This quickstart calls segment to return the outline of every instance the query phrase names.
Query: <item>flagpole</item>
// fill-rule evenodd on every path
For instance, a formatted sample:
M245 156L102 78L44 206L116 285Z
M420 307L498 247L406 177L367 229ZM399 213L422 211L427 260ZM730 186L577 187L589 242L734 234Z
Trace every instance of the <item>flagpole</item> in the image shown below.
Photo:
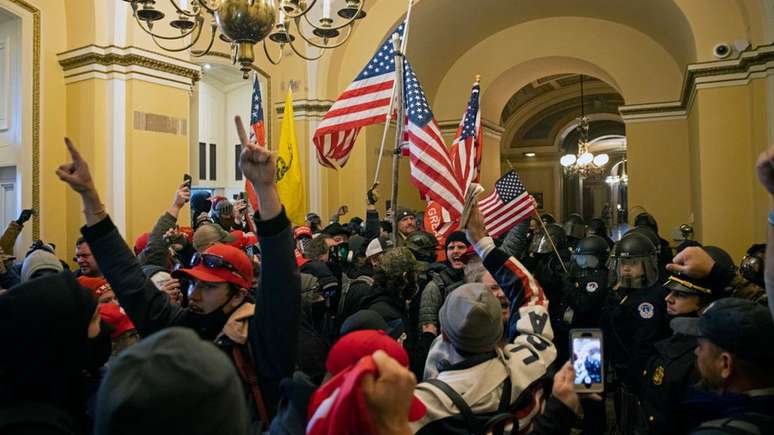
M396 96L397 80L395 80L393 87L390 102L388 109L382 136L381 141L374 178L371 189L375 188L379 182L380 170L390 122ZM405 54L408 38L410 19L414 0L409 0L408 5L402 42L400 51Z
M398 231L397 222L398 191L399 171L399 167L401 152L401 146L403 139L404 123L403 80L403 52L401 46L401 36L397 33L392 34L392 42L395 53L394 57L395 65L395 80L394 85L395 101L397 105L397 117L394 149L393 154L392 183L391 202L393 210L390 217L392 226L391 238L393 246L397 246L397 235Z
M543 229L543 231L546 235L560 263L565 274L569 273L556 247L554 242L549 233L544 222L538 213L537 208L534 208L533 212L538 221L540 222Z

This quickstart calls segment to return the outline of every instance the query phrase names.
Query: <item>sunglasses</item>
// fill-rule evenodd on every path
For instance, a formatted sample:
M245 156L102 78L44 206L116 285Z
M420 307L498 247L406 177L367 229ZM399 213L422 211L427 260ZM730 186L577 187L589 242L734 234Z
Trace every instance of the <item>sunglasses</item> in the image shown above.
M192 258L190 267L195 267L201 263L206 267L212 269L226 269L237 275L242 279L247 280L240 271L222 257L214 254L206 254L208 253L201 254L197 252Z

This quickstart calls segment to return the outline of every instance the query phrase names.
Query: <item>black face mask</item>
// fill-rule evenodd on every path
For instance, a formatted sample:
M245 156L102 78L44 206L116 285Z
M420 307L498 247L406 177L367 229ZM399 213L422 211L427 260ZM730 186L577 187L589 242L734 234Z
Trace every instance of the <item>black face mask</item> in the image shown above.
M190 311L188 313L188 326L194 329L203 340L213 341L222 330L230 315L225 313L223 309L231 300L235 296L232 294L222 305L210 313L206 314L201 314Z

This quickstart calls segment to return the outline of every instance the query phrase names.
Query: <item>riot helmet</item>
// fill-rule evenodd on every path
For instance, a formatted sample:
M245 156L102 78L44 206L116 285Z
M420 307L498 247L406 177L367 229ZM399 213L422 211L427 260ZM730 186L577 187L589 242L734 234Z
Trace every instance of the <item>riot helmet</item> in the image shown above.
M594 235L599 236L604 238L609 236L605 222L600 218L594 218L590 220L587 230L587 235Z
M632 288L645 288L650 287L657 283L659 276L659 272L655 245L640 231L630 231L622 237L620 241L615 244L608 263L608 267L610 271L610 281L615 287Z
M742 277L751 282L761 287L765 287L764 279L764 275L766 248L766 244L753 244L747 251L740 264L739 271Z
M581 216L577 213L573 213L565 220L564 227L565 232L567 236L574 239L579 240L585 237L586 231L586 226L585 222Z
M590 235L580 241L573 251L571 258L571 269L595 269L605 267L608 260L609 252L609 247L605 239L595 235Z
M644 236L652 243L656 250L656 255L659 256L661 249L661 244L660 239L657 233L648 226L638 226L630 230L625 234L634 233L638 233Z
M556 220L554 216L550 213L547 212L540 215L541 220L547 225L552 223L556 223Z
M560 225L553 223L545 225L545 230L534 236L530 246L530 252L534 254L544 254L551 253L553 250L551 243L552 239L557 250L561 250L567 248L568 244L564 230Z
M417 260L431 263L436 261L436 250L439 244L437 238L431 233L423 231L416 231L409 236L405 241L405 245L414 255Z
M658 225L654 217L650 213L646 212L642 212L636 216L634 223L635 227L646 227L650 229L655 233L658 234Z

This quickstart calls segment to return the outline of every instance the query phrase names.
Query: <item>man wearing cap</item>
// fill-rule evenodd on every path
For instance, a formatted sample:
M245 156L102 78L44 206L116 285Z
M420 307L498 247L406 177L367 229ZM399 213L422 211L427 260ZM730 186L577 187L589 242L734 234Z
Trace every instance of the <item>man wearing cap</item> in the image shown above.
M217 224L207 223L199 226L194 233L192 243L195 250L200 253L204 251L211 246L219 243L228 244L232 243L237 239Z
M441 334L434 342L430 353L443 352L447 356L434 367L437 376L418 385L415 394L427 407L427 415L411 426L414 433L460 433L469 427L449 392L462 398L475 415L492 414L502 410L501 402L505 401L507 412L515 411L511 407L519 400L522 404L516 412L520 419L514 433L528 431L536 415L541 412L542 387L538 381L544 377L549 366L556 359L556 349L553 344L553 331L549 320L547 302L542 289L530 272L517 260L495 246L493 239L487 235L480 210L475 206L468 224L467 236L486 267L495 278L511 302L511 316L507 330L503 326L501 305L495 296L483 283L464 284L452 292L446 299L439 313ZM574 411L554 401L546 403L546 412L555 415L555 422L564 422L568 431L575 419ZM498 345L504 333L510 342L501 349Z
M438 311L449 293L462 284L464 280L464 271L465 265L463 257L470 245L463 231L455 231L448 236L445 242L446 261L439 263L435 263L429 266L427 274L430 279L422 291L419 321L420 326L423 332L430 332L437 336L439 330Z
M643 417L641 421L646 424L651 433L668 433L678 428L679 414L676 410L681 401L685 399L689 387L699 381L696 369L696 357L694 353L697 343L695 336L676 333L670 337L655 343L655 353L648 361L643 371L642 388L639 394L641 408ZM678 275L671 275L663 286L669 293L665 298L668 315L677 319L684 318L695 318L701 315L709 304L727 294L732 274L720 273L721 270L730 271L734 268L728 255L721 255L717 248L707 247L713 262L717 273L712 277L694 278Z
M712 303L699 318L682 317L672 320L671 325L674 332L696 337L698 342L695 352L702 385L710 391L691 395L684 403L683 410L686 416L695 417L699 422L699 426L693 429L692 434L774 434L774 351L771 346L774 341L774 321L766 308L753 302L737 298L725 298Z
M293 254L293 243L290 223L282 207L276 187L276 156L263 147L248 143L241 121L237 119L238 128L243 144L240 165L245 177L253 184L260 204L261 216L256 215L255 220L264 258L261 268L272 272L262 273L254 304L247 302L245 298L254 281L251 262L244 252L230 246L218 244L205 248L194 266L181 272L194 278L188 309L177 306L144 275L139 264L107 214L92 180L88 165L70 141L65 140L73 162L59 166L57 175L82 197L86 222L82 231L106 277L132 321L143 336L171 326L183 326L191 328L204 338L214 339L233 361L243 382L244 395L254 428L258 429L268 423L279 397L279 382L293 373L300 318L300 280Z
M414 212L408 209L400 208L397 211L396 219L398 230L398 246L401 246L405 240L412 234L418 230L416 216Z

